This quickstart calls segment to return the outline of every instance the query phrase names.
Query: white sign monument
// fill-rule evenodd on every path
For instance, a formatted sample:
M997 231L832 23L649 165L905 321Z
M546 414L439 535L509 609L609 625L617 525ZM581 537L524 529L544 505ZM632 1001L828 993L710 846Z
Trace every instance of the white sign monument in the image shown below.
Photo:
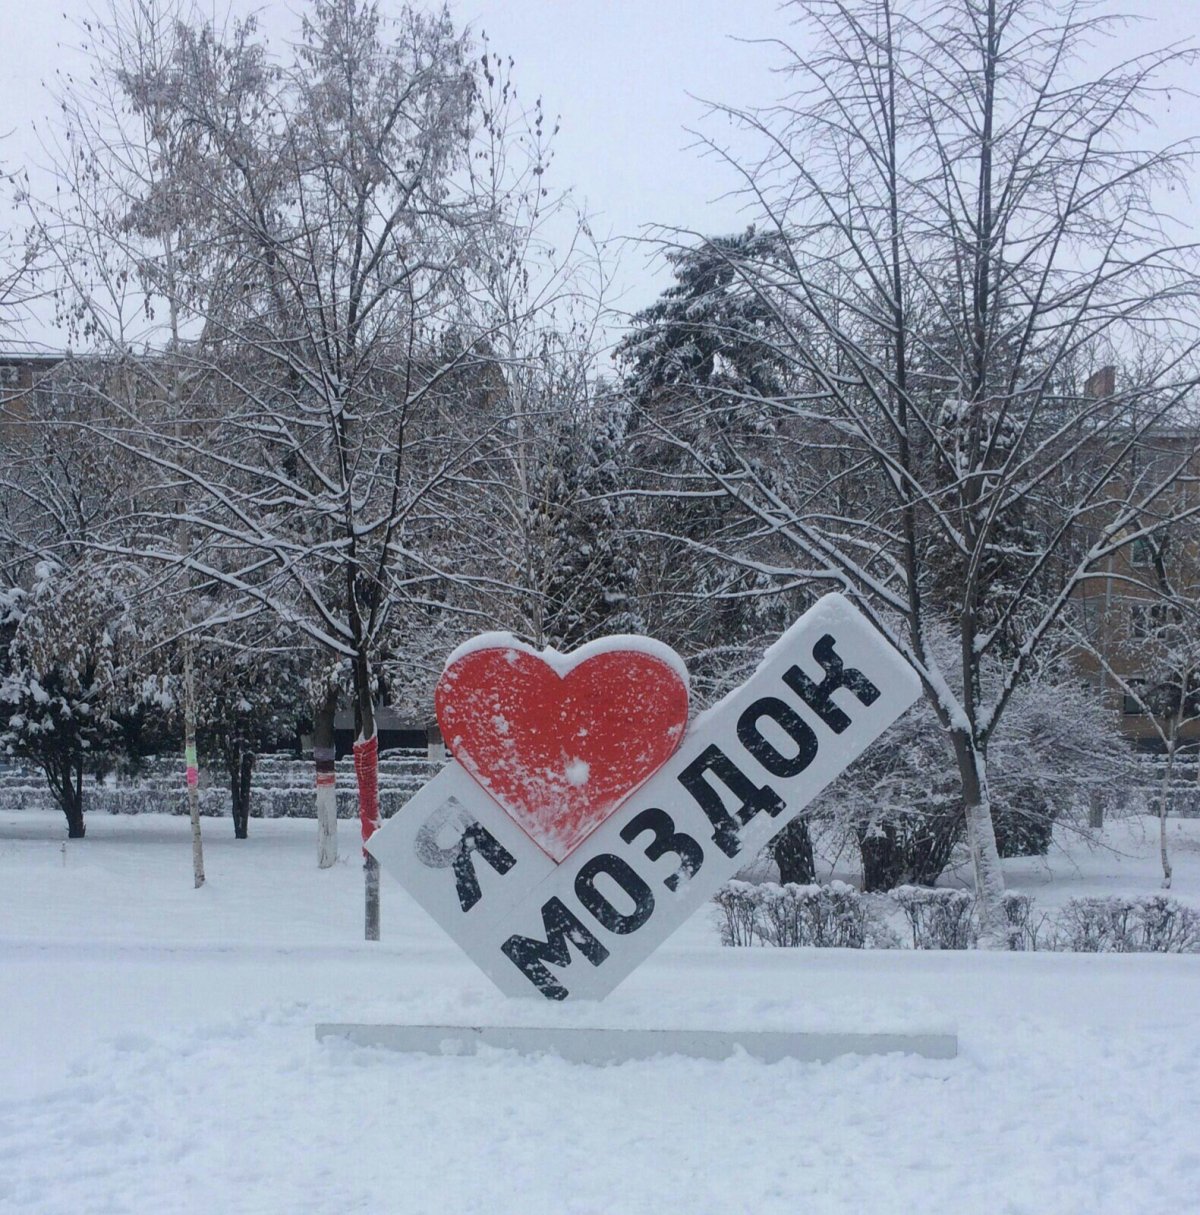
M903 713L920 696L921 686L911 667L847 599L833 593L821 599L777 640L751 679L694 720L669 758L558 861L454 758L370 839L366 847L506 994L601 998L609 993ZM494 727L503 734L509 725L497 715ZM559 659L568 671L576 655Z

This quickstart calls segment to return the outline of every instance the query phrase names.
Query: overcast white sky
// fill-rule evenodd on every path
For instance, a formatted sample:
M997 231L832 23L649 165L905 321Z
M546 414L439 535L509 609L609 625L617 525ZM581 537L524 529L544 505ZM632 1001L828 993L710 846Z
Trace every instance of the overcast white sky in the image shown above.
M778 59L770 47L738 41L788 36L789 14L773 0L458 0L451 8L459 22L487 32L495 49L516 59L517 85L528 98L541 93L550 113L563 117L555 164L559 184L571 185L595 218L597 234L635 235L650 223L674 224L715 234L743 226L735 201L721 197L730 182L692 149L686 127L696 127L705 109L697 97L744 103L771 99L776 83L769 70ZM108 0L0 0L0 43L8 52L0 85L0 131L12 131L0 150L8 168L38 158L32 127L50 108L43 86L63 59L62 44L76 40L70 21L106 4ZM1125 0L1120 9L1150 19L1121 41L1125 52L1200 35L1200 0ZM617 279L622 304L635 308L648 303L664 280L638 249L624 250ZM261 12L264 24L280 42L294 26L299 3L203 0L206 9ZM1200 105L1182 94L1164 107L1160 123L1173 137L1200 131ZM31 334L55 345L54 333ZM385 9L398 7L400 0L382 0Z

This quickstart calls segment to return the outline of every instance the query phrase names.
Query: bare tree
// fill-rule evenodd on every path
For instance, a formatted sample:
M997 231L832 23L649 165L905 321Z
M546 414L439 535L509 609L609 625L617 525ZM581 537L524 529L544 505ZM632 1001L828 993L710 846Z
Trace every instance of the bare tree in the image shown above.
M743 508L745 527L712 550L783 585L832 583L852 595L916 669L953 750L986 940L1002 940L1003 878L995 842L987 768L988 745L1012 697L1058 629L1072 596L1121 547L1200 511L1167 492L1192 468L1190 451L1141 467L1134 457L1148 435L1184 419L1196 381L1196 281L1192 248L1178 244L1160 215L1161 191L1186 171L1191 147L1143 148L1137 136L1165 68L1192 61L1192 51L1170 49L1124 62L1088 81L1073 75L1086 50L1121 28L1083 4L1054 0L950 0L900 5L892 0L830 0L800 5L796 46L781 45L790 96L767 110L724 110L762 140L763 156L752 163L711 148L737 170L760 225L777 233L786 255L730 261L742 289L772 314L766 339L786 366L787 387L767 397L739 392L732 397L745 409L769 410L771 425L723 444L719 462L689 437L685 409L654 421L660 435L690 455L700 482L717 485ZM1084 394L1076 369L1137 348L1141 371L1112 399ZM930 643L934 625L950 627L961 658L957 678L945 671Z
M100 353L110 368L101 384L92 372L92 359L65 366L55 377L92 412L135 418L147 410L183 435L191 408L189 398L204 383L204 366L183 356L184 344L203 339L202 318L210 311L213 285L195 272L210 254L198 209L199 196L183 184L198 162L202 139L173 108L172 77L187 21L196 15L188 0L112 0L107 8L83 20L78 32L93 69L84 76L60 78L55 94L56 121L41 131L57 187L49 200L23 196L51 272L58 323L86 352ZM198 795L197 738L193 642L187 635L180 646L185 769L191 831L194 885L201 888L205 881ZM181 518L172 536L177 553L186 554L193 542L188 523ZM187 629L190 596L183 595L181 628ZM165 489L179 514L180 485Z
M36 224L21 224L14 220L0 221L0 335L9 340L22 334L26 322L32 318L34 306L43 299L46 289L39 274L42 264L43 249ZM0 188L8 196L13 216L24 214L29 183L28 168L7 169L0 163Z
M502 189L479 190L480 167L504 144L503 120L481 79L495 74L443 12L429 17L406 7L393 22L364 0L312 0L290 60L270 56L251 21L219 31L185 10L171 26L168 56L116 77L125 102L151 129L179 133L179 155L153 158L158 178L117 183L128 241L112 241L88 219L80 225L102 248L114 287L139 272L145 310L167 309L151 358L124 348L130 373L143 385L136 399L104 398L104 411L118 420L82 427L156 470L158 480L136 520L137 538L111 547L184 570L197 590L219 584L226 592L217 615L191 622L199 632L267 611L293 636L351 667L356 721L355 761L364 841L378 826L376 701L379 669L405 612L446 608L447 538L464 534L463 505L478 495L473 465L506 428L504 394L493 392L495 317L486 288L496 271L494 233L516 233L523 222L515 200L542 186L536 154L504 167ZM117 339L67 242L61 244L70 306L103 343ZM366 935L378 938L378 870L366 859ZM145 279L146 247L154 243L154 281ZM167 244L175 250L170 273L162 272Z
M142 654L142 579L131 561L105 559L96 545L112 538L115 521L126 516L139 488L138 471L115 450L86 439L74 425L82 402L59 367L43 373L33 386L0 402L0 748L37 761L65 813L71 838L85 836L83 773L104 764L119 743L119 718L137 715L136 669ZM93 378L104 377L109 369L97 361L86 369Z

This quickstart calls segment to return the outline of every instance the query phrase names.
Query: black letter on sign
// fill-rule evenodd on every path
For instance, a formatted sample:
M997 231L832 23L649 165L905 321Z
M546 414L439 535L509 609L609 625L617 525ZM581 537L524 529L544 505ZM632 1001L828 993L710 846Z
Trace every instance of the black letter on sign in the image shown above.
M430 868L452 868L456 884L456 892L463 912L468 912L480 899L482 893L471 855L476 852L500 875L506 874L516 863L515 858L456 799L451 798L428 818L414 837L414 851L421 863ZM447 849L439 845L438 836L448 826L460 831L459 840Z
M881 691L858 670L845 668L841 659L834 651L834 638L826 633L814 646L813 655L826 674L818 686L796 666L791 667L783 674L783 680L809 707L815 711L832 731L839 734L850 725L850 719L831 699L831 693L842 687L848 688L863 705L868 706L878 699Z
M605 928L613 933L623 935L634 932L644 924L654 909L654 899L649 887L625 861L615 855L601 854L585 864L577 876L574 885L575 893L586 910ZM622 914L594 885L595 878L602 873L608 875L632 901L634 906L630 914Z
M700 868L704 859L703 850L696 840L685 833L675 831L675 824L667 813L657 808L648 808L640 813L620 831L621 838L627 843L631 843L640 835L648 831L655 836L645 849L645 855L653 862L670 852L681 858L677 870L664 879L664 884L673 891L677 890L681 880L690 879Z
M569 994L545 966L545 962L561 967L570 964L569 944L574 944L593 966L598 966L609 956L609 952L568 908L555 896L543 905L541 912L547 940L543 941L514 934L502 946L503 952L548 999L563 1000Z
M817 739L811 728L787 704L775 697L763 697L752 703L740 716L737 728L738 738L749 753L773 775L787 777L798 775L808 767L817 753ZM796 745L796 754L791 757L785 756L759 731L758 722L763 717L769 717L787 733Z
M737 832L761 810L775 818L784 807L783 801L769 785L755 786L716 745L709 745L677 778L708 817L714 828L713 841L729 858L736 856L742 847ZM706 771L711 771L733 794L741 804L736 818L726 810L719 793L705 777Z

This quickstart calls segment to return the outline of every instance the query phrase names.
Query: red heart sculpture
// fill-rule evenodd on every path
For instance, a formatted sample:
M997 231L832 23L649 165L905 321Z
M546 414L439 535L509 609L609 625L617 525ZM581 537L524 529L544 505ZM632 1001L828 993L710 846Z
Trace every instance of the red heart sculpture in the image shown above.
M688 685L684 665L667 647L636 637L607 638L565 656L549 651L543 655L502 634L489 634L451 654L435 692L435 710L444 739L457 760L549 856L559 863L666 761L683 738L688 716Z

